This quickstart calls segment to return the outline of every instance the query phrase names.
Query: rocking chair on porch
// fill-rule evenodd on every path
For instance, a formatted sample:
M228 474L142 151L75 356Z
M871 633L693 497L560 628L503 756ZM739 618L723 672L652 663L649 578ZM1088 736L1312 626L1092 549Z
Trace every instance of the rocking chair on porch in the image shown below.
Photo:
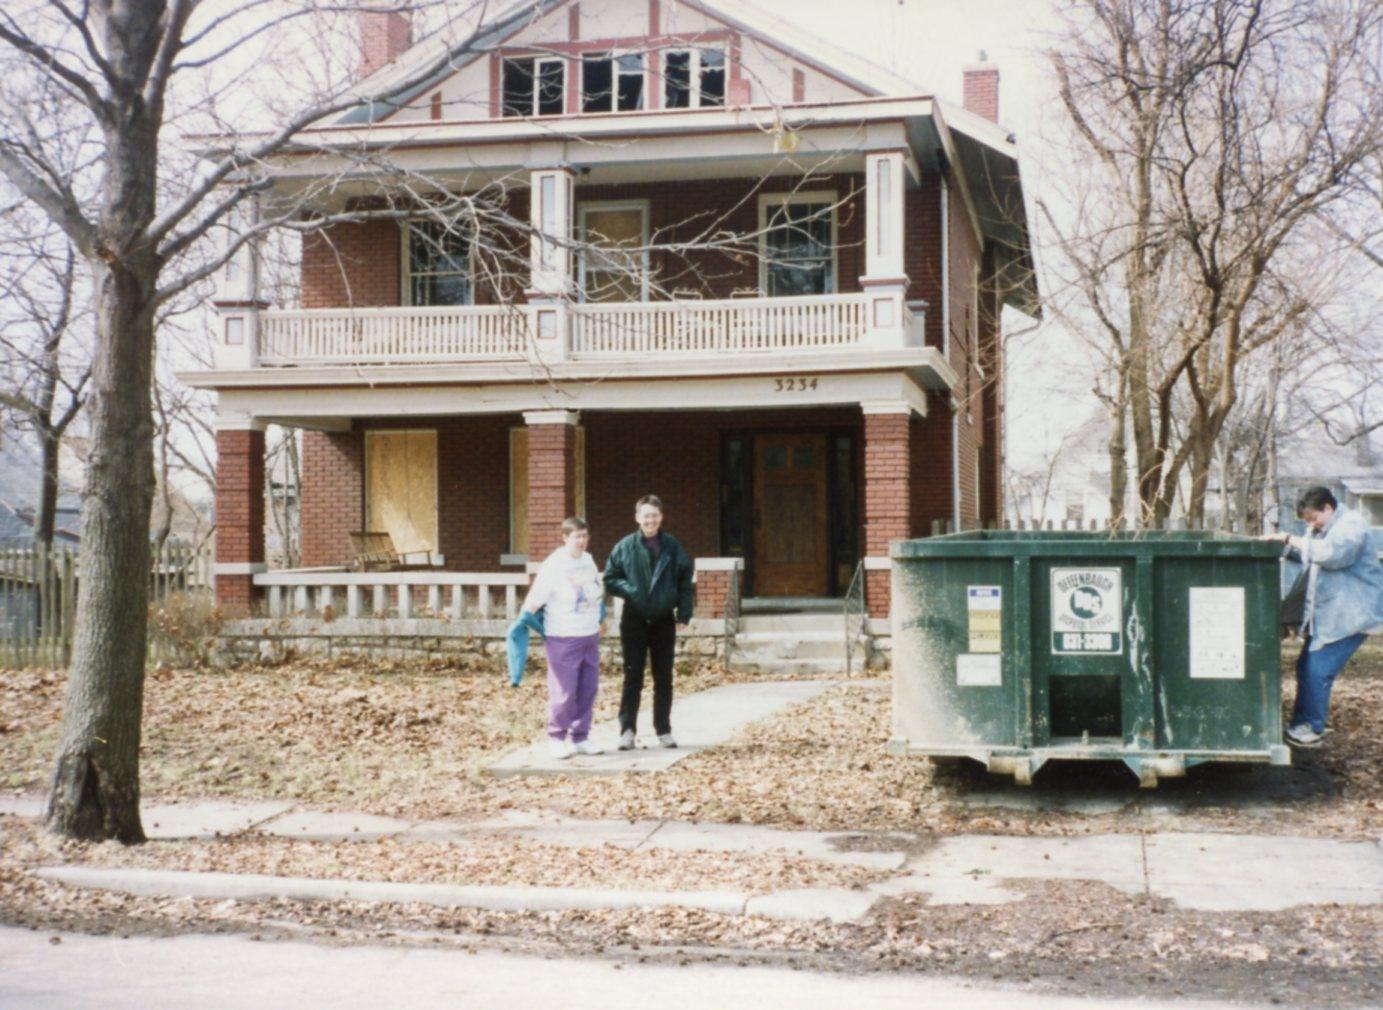
M424 569L433 567L431 551L398 552L388 531L356 531L347 533L355 556L351 568L358 571L399 571ZM408 560L419 555L424 559L421 563Z

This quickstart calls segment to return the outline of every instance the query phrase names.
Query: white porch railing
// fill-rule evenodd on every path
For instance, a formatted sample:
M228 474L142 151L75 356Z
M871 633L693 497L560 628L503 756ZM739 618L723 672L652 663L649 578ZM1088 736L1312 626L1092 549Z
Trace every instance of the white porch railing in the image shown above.
M558 307L568 316L567 343L559 355L570 359L607 359L625 357L828 350L858 345L867 333L870 295L862 293L783 298L584 304ZM530 346L532 306L465 306L432 308L398 307L355 309L265 310L258 316L255 362L265 366L352 364L396 364L457 361L524 360L533 350Z
M270 617L303 616L325 617L329 613L339 617L409 618L422 617L487 620L516 618L521 604L520 595L529 583L525 573L475 573L438 571L354 572L337 569L300 569L267 572L254 575L254 585L267 588Z
M261 312L259 323L259 362L268 365L349 363L394 363L523 358L527 347L528 315L521 306L453 306L449 307L394 307L351 309L277 310Z
M867 327L867 295L853 294L725 300L582 304L571 307L571 352L573 357L619 357L652 354L704 354L837 348L859 343Z

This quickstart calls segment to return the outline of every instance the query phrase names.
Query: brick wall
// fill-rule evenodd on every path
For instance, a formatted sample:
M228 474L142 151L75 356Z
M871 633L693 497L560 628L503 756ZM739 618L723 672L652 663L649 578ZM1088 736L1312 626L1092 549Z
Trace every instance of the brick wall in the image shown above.
M541 560L562 544L561 523L575 512L575 426L568 424L537 424L528 426L528 555L531 561Z
M360 37L360 58L358 76L363 79L407 50L411 44L411 19L407 14L397 11L378 11L362 10L357 14Z
M863 422L865 557L887 557L891 541L911 536L911 484L913 479L914 433L913 421L908 414L865 414ZM889 613L889 573L885 570L871 570L866 572L866 601L871 616L882 617Z
M364 521L363 452L360 432L333 433L305 430L302 435L301 459L302 481L300 500L301 546L301 564L308 567L349 563L354 556L347 533L362 530Z
M264 562L265 490L265 439L263 431L245 430L220 430L216 436L217 457L215 561L219 563L260 563ZM216 579L216 596L218 605L228 612L247 612L255 599L251 574L217 574Z
M720 619L725 617L730 582L730 578L734 573L724 570L697 570L695 577L695 616L699 618L712 619Z
M390 306L400 304L401 265L400 260L401 239L398 225L390 220L341 223L303 234L301 258L301 301L304 308L314 308Z

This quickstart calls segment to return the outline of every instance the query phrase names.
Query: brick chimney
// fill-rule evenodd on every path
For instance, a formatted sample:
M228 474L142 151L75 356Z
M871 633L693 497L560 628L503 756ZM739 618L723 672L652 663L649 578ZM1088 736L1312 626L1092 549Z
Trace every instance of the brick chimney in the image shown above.
M362 80L406 51L412 45L411 16L405 11L397 9L397 4L389 8L378 10L362 10L358 15L360 34L360 61L358 75Z
M997 67L989 64L985 53L981 50L979 63L966 67L963 72L963 107L969 111L997 123L999 118L999 71Z

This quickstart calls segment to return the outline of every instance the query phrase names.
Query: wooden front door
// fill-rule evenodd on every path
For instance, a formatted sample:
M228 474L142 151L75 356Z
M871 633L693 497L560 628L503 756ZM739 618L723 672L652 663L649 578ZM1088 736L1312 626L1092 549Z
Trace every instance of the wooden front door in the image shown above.
M827 487L826 437L822 434L763 434L755 437L754 584L756 596L822 597L828 588Z

